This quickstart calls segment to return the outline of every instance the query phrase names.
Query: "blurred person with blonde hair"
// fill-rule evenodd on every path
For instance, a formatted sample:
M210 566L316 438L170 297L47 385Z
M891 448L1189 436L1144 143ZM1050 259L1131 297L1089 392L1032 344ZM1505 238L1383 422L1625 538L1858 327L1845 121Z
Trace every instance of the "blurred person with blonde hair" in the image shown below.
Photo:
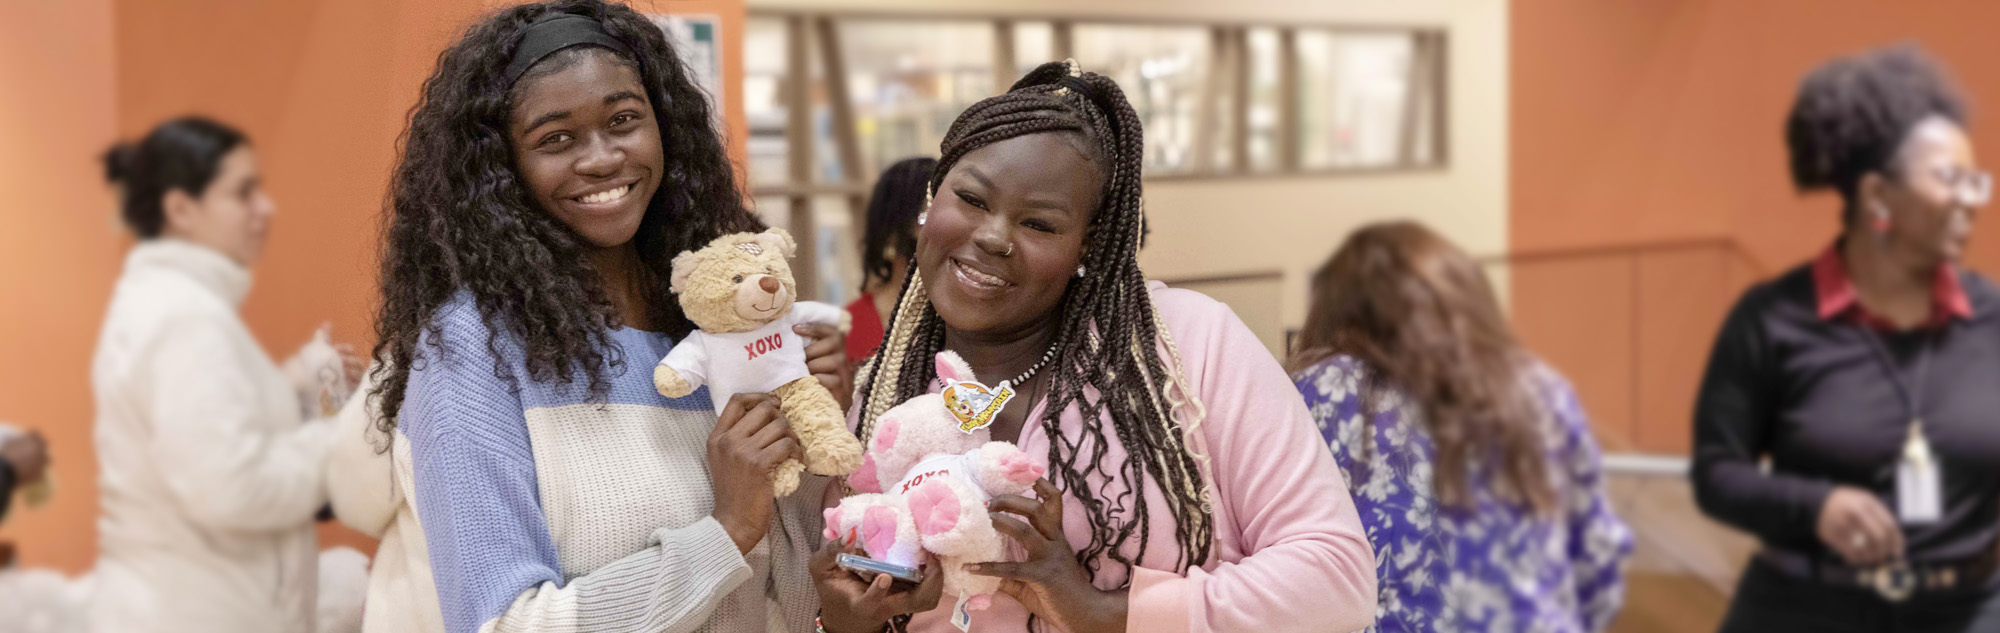
M1915 47L1895 47L1835 60L1812 71L1800 85L1785 130L1794 185L1803 192L1833 189L1841 198L1841 231L1815 259L1746 291L1721 326L1695 406L1693 480L1697 501L1708 516L1756 536L1763 545L1742 576L1723 631L2000 631L2000 574L1996 574L1996 537L2000 537L2000 366L2000 289L1980 274L1959 267L1974 218L1990 196L1991 178L1975 164L1963 103L1942 70Z
M1606 499L1598 446L1574 392L1563 377L1523 348L1510 330L1492 288L1477 263L1455 246L1415 222L1394 222L1363 227L1349 237L1314 278L1311 309L1288 366L1348 482L1379 563L1378 632L1481 631L1590 632L1605 630L1619 609L1623 598L1622 564L1632 547L1632 536Z
M309 632L314 628L317 564L315 515L327 502L322 473L329 425L306 421L298 385L268 357L238 313L251 284L250 268L261 256L275 206L265 193L255 154L242 133L208 119L189 117L164 122L138 142L117 145L106 157L107 176L119 186L124 221L136 237L110 302L92 368L102 516L92 623L95 631Z

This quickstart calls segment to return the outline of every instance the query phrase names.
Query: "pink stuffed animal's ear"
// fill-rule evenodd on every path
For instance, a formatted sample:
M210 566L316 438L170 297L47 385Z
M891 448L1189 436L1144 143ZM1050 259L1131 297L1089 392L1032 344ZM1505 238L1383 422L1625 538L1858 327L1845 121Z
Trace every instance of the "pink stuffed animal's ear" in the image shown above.
M877 426L874 432L874 451L886 451L893 450L898 438L900 430L900 420L892 417L885 417L877 421Z
M964 360L951 350L938 353L936 360L936 371L939 378L946 381L976 381L970 366Z

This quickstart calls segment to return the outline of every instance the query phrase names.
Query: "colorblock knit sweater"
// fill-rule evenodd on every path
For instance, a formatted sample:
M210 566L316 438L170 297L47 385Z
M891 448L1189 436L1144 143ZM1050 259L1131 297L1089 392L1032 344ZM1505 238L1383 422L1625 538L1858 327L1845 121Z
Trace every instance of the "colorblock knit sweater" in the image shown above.
M510 631L810 631L817 603L804 567L817 542L819 499L826 480L810 477L797 494L782 501L770 535L745 557L716 520L704 442L717 419L706 389L676 400L655 393L650 366L673 346L667 336L633 329L616 329L609 338L622 352L623 364L603 369L611 387L602 399L590 399L583 378L567 383L530 381L518 341L503 335L489 354L487 327L469 295L463 294L437 315L442 349L421 343L398 424L408 440L415 481L414 508L422 526L445 627L451 633Z

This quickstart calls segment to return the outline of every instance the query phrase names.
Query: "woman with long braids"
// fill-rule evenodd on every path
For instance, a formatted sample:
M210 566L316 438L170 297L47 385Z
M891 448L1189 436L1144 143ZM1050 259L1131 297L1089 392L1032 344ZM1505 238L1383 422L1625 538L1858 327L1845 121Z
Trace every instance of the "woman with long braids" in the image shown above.
M821 478L807 478L798 494L773 503L770 469L799 450L769 394L738 395L718 416L705 390L680 399L663 399L652 387L651 365L692 328L668 290L670 258L726 233L762 229L745 210L708 105L657 26L627 7L594 0L566 0L506 8L472 27L442 55L413 112L394 179L383 256L374 395L408 513L397 511L397 544L378 559L365 626L380 631L809 631L815 607L804 565L816 541ZM844 394L842 338L831 327L803 329L814 372Z
M972 628L984 631L1348 631L1368 626L1375 611L1374 560L1341 477L1284 371L1226 306L1199 294L1146 283L1136 259L1146 227L1142 209L1140 121L1117 85L1103 75L1077 72L1072 64L1045 63L1001 95L973 104L948 130L930 186L934 196L920 220L915 269L906 283L881 353L863 369L853 415L864 438L887 408L937 388L933 357L954 350L989 386L1005 382L1019 392L991 424L994 439L1014 441L1050 470L1033 497L999 496L989 502L996 527L1020 547L1018 562L987 563L970 571L1004 579L989 610L972 613ZM892 592L884 575L867 584L833 565L834 543L813 560L826 632L875 633L891 626L937 632L958 630L949 620L959 596L942 596L934 575L914 589Z

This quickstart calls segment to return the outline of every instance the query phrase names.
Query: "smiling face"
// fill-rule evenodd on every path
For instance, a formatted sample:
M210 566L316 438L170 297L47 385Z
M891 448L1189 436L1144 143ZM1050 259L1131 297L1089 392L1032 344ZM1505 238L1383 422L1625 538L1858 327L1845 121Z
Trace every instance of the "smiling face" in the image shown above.
M632 240L662 179L665 162L657 119L637 70L604 49L588 48L558 53L540 64L569 64L555 72L538 75L532 70L516 88L510 124L516 169L539 205L598 248L621 246Z
M1986 203L1986 189L1971 182L1986 177L1977 168L1971 143L1962 127L1942 117L1932 117L1912 128L1900 149L1892 170L1896 176L1875 179L1875 195L1890 212L1889 238L1894 245L1927 267L1946 262L1955 263L1962 259L1979 209Z
M1081 260L1089 225L1099 201L1103 178L1098 167L1083 153L1082 136L1063 133L1037 133L997 142L965 154L940 183L919 236L917 259L933 307L949 326L966 332L1003 333L1026 329L1052 316Z

